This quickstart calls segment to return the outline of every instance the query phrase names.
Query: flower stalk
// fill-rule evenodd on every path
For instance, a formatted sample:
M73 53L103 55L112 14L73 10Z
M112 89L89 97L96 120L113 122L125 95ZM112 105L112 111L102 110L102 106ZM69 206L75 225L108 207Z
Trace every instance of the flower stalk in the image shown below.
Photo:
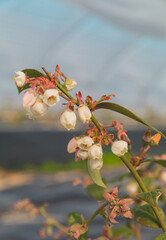
M120 157L123 162L130 171L138 183L140 187L143 192L148 192L148 191L142 180L139 175L135 168L134 168L126 158L125 156L122 156ZM155 207L151 206L156 216L160 223L161 227L163 230L163 232L166 232L166 226L163 220L160 215L159 211L158 211L157 207ZM74 100L76 101L76 105L78 106L80 105L79 102L74 99L64 88L61 84L57 82L57 85L58 89L62 91L69 99ZM89 224L100 212L104 207L108 205L108 203L106 203L103 205L98 209L95 212L87 221L87 224ZM102 126L101 126L96 118L92 114L91 119L96 126L99 131L103 130L102 129ZM51 76L44 67L42 67L43 70L46 74L50 81L52 78Z

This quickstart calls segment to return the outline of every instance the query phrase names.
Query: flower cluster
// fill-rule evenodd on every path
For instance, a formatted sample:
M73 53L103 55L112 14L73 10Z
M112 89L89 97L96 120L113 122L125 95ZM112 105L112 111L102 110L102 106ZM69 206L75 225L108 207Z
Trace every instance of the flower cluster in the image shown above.
M128 218L132 218L132 214L130 210L129 206L135 202L131 199L119 199L117 195L118 193L118 188L116 187L109 192L103 194L104 199L109 203L109 211L108 218L111 223L118 223L115 219L115 217L121 214L125 217Z
M103 164L103 153L101 144L97 143L98 144L95 144L92 138L88 136L82 136L84 137L72 138L69 142L67 147L67 151L70 153L74 153L75 151L75 160L77 161L81 160L85 160L89 159L90 163L90 168L93 170L99 170L102 168Z
M55 75L49 80L44 74L40 77L32 78L28 77L25 73L21 71L15 72L15 76L14 80L17 86L17 87L23 89L27 84L27 86L32 88L31 90L27 90L25 93L23 97L23 107L27 109L27 113L29 118L32 119L36 119L44 115L49 107L53 107L55 105L60 101L60 97L61 93L56 84L57 80L57 76L59 75L64 82L63 86L67 91L71 91L77 84L75 80L73 79L68 79L64 74L59 71L59 67L57 65Z

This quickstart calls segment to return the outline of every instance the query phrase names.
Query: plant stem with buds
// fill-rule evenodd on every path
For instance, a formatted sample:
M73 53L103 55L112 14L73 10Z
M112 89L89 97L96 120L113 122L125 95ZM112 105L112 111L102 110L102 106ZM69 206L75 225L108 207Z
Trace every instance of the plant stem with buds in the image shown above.
M121 159L124 163L126 166L130 171L138 183L140 187L143 192L148 192L148 191L142 180L139 175L137 171L136 170L124 156L122 156ZM156 216L160 223L161 227L165 233L166 231L166 226L163 220L160 215L159 211L158 211L157 207L155 207L151 206ZM79 102L74 99L64 88L60 83L56 83L59 90L61 90L69 99L74 100L75 100L77 106L81 105L79 103ZM99 214L102 209L106 206L107 206L108 203L106 203L103 205L98 209L95 212L87 221L87 225L88 224L95 218L95 216ZM102 129L102 128L100 124L96 118L92 115L91 119L98 129L100 132ZM52 78L52 77L43 66L42 68L43 70L46 74L50 81Z

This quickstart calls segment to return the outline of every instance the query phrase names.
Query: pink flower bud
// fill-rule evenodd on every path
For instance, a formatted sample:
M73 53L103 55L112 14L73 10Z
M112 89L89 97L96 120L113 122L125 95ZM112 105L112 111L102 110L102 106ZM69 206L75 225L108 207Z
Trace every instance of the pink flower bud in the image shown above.
M74 153L76 151L77 145L77 141L75 137L73 137L69 142L67 146L67 151L70 153Z
M78 112L80 120L84 123L86 122L87 124L91 118L92 115L90 110L87 106L83 104L84 105L80 105L78 108Z
M29 91L26 91L23 97L23 107L25 107L25 108L29 106L32 106L35 102L37 98L37 96L36 92L32 90L27 90Z

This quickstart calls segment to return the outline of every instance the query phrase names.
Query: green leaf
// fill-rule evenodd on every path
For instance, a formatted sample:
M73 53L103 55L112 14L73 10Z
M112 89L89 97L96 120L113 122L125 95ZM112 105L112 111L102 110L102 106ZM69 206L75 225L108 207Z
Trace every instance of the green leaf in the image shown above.
M161 234L154 239L155 240L165 240L166 238L166 233L162 233L164 234Z
M68 214L68 224L70 227L74 224L79 225L79 224L83 224L81 216L82 216L80 213L72 212ZM88 231L84 233L85 234L80 235L79 240L87 240L88 235Z
M122 106L121 105L109 102L102 102L104 103L100 103L96 105L95 110L100 109L106 109L114 111L122 114L126 116L143 124L149 127L155 131L159 133L166 139L166 136L161 132L143 120L135 114L126 108L125 108Z
M33 69L25 69L21 71L24 72L29 78L36 77L40 77L44 75L44 74L37 70ZM28 83L26 84L22 87L16 87L18 88L18 92L21 93L22 91L27 89L30 88L29 84Z
M132 237L134 234L133 230L127 227L116 227L118 228L114 228L113 231L113 236L114 238L119 237L124 237L128 239Z
M152 208L149 204L146 204L135 208L133 212L134 216L134 218L135 218L137 222L144 226L154 228L161 228L160 224ZM165 220L165 216L163 210L158 206L157 208L159 212L162 219Z
M106 186L103 181L101 177L100 172L99 170L92 170L90 167L90 161L88 158L87 163L87 167L89 174L91 178L94 182L96 184L99 186L100 186L104 188L106 188Z
M82 224L82 220L81 215L80 213L72 212L68 214L68 225L70 226L74 224L75 223L77 223Z
M89 185L86 189L87 191L90 196L97 200L103 200L103 195L106 191L106 189L102 187L95 184L91 184L93 185Z
M165 167L166 167L166 160L160 159L155 159L147 158L143 160L139 163L141 164L146 162L155 163L156 163Z
M157 206L158 199L161 195L163 192L163 190L161 189L156 189L149 192L146 192L140 193L136 195L137 197L138 198L146 202L155 207Z
M153 179L149 177L145 176L147 177L141 177L144 184L148 190L149 190L149 189L151 186L153 182ZM141 188L139 186L138 189L139 187L139 192L142 192Z

